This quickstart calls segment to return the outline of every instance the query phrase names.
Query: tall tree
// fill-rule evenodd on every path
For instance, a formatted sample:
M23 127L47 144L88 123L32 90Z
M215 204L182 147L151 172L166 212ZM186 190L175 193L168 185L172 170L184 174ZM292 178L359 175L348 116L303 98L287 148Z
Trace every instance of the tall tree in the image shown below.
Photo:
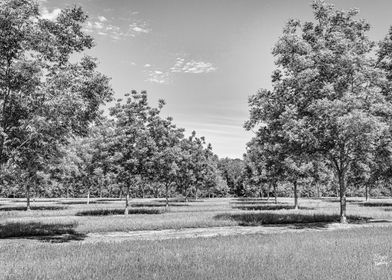
M52 21L41 18L38 5L35 1L27 0L5 0L0 3L0 157L0 165L4 166L7 162L11 161L25 171L26 177L27 209L30 209L29 196L30 185L35 183L38 171L44 167L46 161L58 152L58 147L66 142L72 134L82 135L86 133L89 124L96 116L99 105L106 101L110 100L112 93L107 77L96 71L97 66L95 60L89 57L85 57L79 62L71 63L69 59L72 54L81 52L93 46L93 39L82 31L82 27L87 17L79 6L64 9L56 19Z
M283 33L273 51L278 68L274 73L272 79L274 87L272 91L262 91L250 99L252 125L262 124L273 130L279 131L285 141L293 143L309 154L317 154L328 160L338 179L340 192L340 218L342 223L346 223L346 197L347 175L358 154L368 158L372 157L380 139L389 125L392 114L390 109L392 105L389 91L382 90L381 83L384 74L382 69L377 68L373 53L374 43L366 36L371 26L363 20L356 19L358 10L342 11L335 9L333 5L317 0L312 5L315 21L302 23L298 20L290 20L285 27Z

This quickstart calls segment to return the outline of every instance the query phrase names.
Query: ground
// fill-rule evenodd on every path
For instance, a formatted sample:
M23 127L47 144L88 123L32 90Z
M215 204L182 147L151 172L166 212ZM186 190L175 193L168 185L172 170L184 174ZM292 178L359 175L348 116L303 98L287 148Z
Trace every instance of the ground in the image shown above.
M125 201L108 199L96 199L88 206L82 199L36 199L30 212L23 211L23 200L2 199L0 203L0 279L316 279L392 279L392 200L373 200L366 204L362 198L349 198L348 211L350 224L345 226L338 224L339 204L337 198L302 199L300 210L292 210L292 198L279 198L277 205L271 200L226 198L222 199L206 199L188 202L172 199L170 208L165 210L164 201L159 199L132 199L132 214L125 216L120 214Z

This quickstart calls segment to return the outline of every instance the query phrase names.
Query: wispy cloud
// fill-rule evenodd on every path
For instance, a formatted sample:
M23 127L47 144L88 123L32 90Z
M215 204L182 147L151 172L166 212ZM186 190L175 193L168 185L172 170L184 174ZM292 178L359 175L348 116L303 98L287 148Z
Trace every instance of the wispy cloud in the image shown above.
M146 34L151 32L151 29L146 22L141 21L136 19L130 24L125 27L121 27L115 24L110 20L103 15L99 15L86 23L85 30L88 32L97 34L103 36L107 36L115 40L119 40L122 39L135 37L141 34Z
M178 57L173 67L170 68L171 72L174 73L189 73L198 74L214 72L218 69L213 64L209 62L192 60L188 60L182 57Z
M145 81L154 83L163 84L169 84L171 79L169 71L165 71L161 69L159 69L149 63L147 63L143 65L144 71L142 71L146 74L146 78Z
M106 17L102 16L99 16L97 17L100 22L107 22L108 21Z
M56 19L59 15L61 13L61 9L57 8L56 8L51 11L47 10L49 9L45 7L42 7L41 12L41 18L44 19L52 21ZM42 3L47 1L39 1L42 2Z
M94 20L86 22L85 30L88 32L97 34L103 36L107 36L115 40L116 40L120 39L126 35L121 29L119 26L114 25L110 23L109 22L107 18L103 16L99 16L94 19Z
M146 75L147 73L147 77L146 81L154 83L163 84L169 84L170 80L170 75L168 72L164 72L159 70L145 70Z
M129 25L129 27L130 34L131 34L135 36L142 33L147 34L151 32L151 30L148 26L147 23L143 22L139 23L136 22Z
M164 70L153 67L151 64L145 64L144 66L145 70L144 71L147 75L146 81L163 84L168 84L173 80L173 76L178 73L182 73L199 74L215 72L218 68L211 63L203 61L199 61L192 59L188 59L184 57L178 57L172 66L167 68Z

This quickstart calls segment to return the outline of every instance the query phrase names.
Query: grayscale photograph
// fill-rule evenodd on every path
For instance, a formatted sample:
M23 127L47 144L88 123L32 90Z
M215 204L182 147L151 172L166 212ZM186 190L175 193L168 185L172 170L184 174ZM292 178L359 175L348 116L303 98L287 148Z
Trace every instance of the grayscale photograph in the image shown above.
M392 1L386 0L0 0L0 280L216 280L347 280L392 279Z

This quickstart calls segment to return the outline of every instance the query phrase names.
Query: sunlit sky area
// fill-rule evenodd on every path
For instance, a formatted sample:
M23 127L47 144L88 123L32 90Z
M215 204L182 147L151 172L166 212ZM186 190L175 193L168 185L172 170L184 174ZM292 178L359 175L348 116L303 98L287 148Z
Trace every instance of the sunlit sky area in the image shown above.
M173 117L176 124L186 129L186 135L194 130L212 144L214 152L221 157L242 158L246 144L254 134L244 130L243 124L248 118L247 100L249 95L254 94L259 88L271 88L270 76L274 68L274 60L271 51L280 34L285 23L289 18L312 19L311 0L169 0L69 0L41 0L43 17L54 18L60 9L73 4L82 6L89 16L85 29L95 38L96 46L87 53L98 58L100 63L99 70L112 78L112 84L117 99L132 90L148 90L151 105L156 105L158 99L163 98L167 103L163 114ZM392 22L392 0L337 0L332 2L340 9L360 8L360 17L369 21L372 26L370 37L375 40L382 40Z

